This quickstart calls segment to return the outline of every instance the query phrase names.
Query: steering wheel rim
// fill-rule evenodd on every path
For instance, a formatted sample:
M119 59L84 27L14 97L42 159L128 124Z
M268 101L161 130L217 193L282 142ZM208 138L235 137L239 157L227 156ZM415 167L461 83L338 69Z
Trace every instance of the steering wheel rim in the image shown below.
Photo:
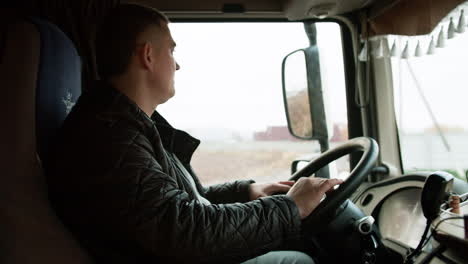
M321 228L317 228L329 222L334 213L351 195L360 185L365 179L368 174L373 167L378 157L379 149L377 142L373 139L368 137L359 137L350 140L336 147L325 152L315 159L310 162L307 166L293 174L290 179L295 181L302 177L310 176L330 163L348 154L359 151L363 152L360 160L356 166L351 172L348 178L335 190L329 194L325 198L310 215L303 220L303 226L310 231L317 231Z

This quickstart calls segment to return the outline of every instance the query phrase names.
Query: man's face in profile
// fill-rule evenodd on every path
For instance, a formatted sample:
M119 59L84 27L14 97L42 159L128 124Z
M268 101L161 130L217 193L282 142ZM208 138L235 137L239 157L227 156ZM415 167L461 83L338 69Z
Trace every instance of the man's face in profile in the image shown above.
M165 25L163 29L155 27L158 32L157 41L152 41L151 43L154 56L154 66L151 68L150 79L151 88L154 92L154 96L159 99L161 105L175 95L174 79L175 71L180 68L176 62L173 54L176 44L171 35L169 28Z

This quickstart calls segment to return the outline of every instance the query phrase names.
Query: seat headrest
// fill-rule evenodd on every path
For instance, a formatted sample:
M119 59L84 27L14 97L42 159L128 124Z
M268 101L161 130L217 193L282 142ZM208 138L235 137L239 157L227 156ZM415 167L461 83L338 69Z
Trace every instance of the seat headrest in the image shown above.
M73 43L57 26L42 20L35 18L31 18L30 22L37 26L40 36L40 59L37 79L36 98L36 124L37 146L38 153L41 159L46 163L53 140L56 136L58 130L81 93L81 61Z

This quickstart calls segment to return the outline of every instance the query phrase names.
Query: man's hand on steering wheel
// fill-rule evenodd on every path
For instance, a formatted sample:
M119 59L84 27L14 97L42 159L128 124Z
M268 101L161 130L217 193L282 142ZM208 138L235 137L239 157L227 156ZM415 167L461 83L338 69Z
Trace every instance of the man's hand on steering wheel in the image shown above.
M282 186L283 190L290 188L287 195L291 197L298 207L300 215L308 232L312 233L320 231L316 226L321 226L329 222L338 208L345 202L367 177L377 161L379 150L378 144L374 139L367 137L360 137L351 139L340 145L323 153L318 157L310 162L303 168L292 175L289 181L297 181L292 187L287 186ZM328 179L309 177L332 162L346 155L355 152L362 152L361 157L359 161L352 170L345 182L337 179ZM266 191L266 185L258 189L263 191L258 192L254 190L257 196L250 194L254 199L280 192L282 190ZM321 202L323 195L334 188L333 187L339 184L343 184L339 188L331 193ZM312 210L315 213L311 214Z
M325 225L329 223L335 215L336 211L355 191L367 177L377 161L379 151L377 142L374 139L366 137L357 137L349 140L336 147L325 152L310 162L303 168L292 175L290 179L297 181L296 186L299 182L300 178L309 177L332 162L348 154L356 152L362 152L361 157L350 173L348 177L344 182L333 180L329 183L320 182L326 186L322 188L314 187L320 189L321 194L315 198L315 200L308 203L306 198L304 201L299 200L299 206L303 207L302 203L306 204L307 211L301 213L301 217L308 213L310 214L303 219L304 228L304 232L312 234L319 232L322 229L314 227ZM333 186L342 182L339 188L332 192L322 201L320 201L323 194ZM311 196L313 192L309 192ZM312 214L309 213L314 210Z
M328 192L333 190L333 187L339 184L343 183L343 181L339 179L329 179L309 177L303 177L298 180L296 184L291 187L287 194L289 196L293 199L297 206L298 207L301 219L306 218L319 204L324 195Z
M264 197L270 196L274 194L281 193L287 193L294 184L296 182L292 181L280 181L282 182L274 183L252 183L250 186L249 192L249 196L250 200L255 200L259 198Z

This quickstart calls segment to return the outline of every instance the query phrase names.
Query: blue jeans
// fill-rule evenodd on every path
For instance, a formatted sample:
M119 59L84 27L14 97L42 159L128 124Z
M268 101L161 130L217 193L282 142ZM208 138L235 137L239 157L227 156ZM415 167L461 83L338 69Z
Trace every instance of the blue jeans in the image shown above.
M312 258L306 254L298 251L273 251L242 263L243 264L299 264L315 264Z

